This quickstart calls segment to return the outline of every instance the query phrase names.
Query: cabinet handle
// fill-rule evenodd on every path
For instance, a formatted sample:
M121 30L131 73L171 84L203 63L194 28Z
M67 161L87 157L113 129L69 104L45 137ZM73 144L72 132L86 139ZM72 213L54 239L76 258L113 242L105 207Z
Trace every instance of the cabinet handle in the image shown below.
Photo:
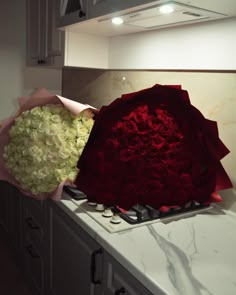
M101 280L97 279L97 280L95 279L96 271L96 256L103 253L103 250L101 249L97 249L99 250L95 250L92 254L91 261L91 265L90 269L91 273L91 279L92 283L96 285L101 284Z
M125 288L124 287L120 287L122 288L116 290L114 294L115 295L125 294L126 292Z
M32 245L28 245L26 248L28 253L29 253L32 258L39 258L40 257L34 250L33 246Z
M37 63L40 64L46 64L46 61L44 60L38 60Z
M79 17L81 18L87 15L86 14L84 11L80 10L79 13Z
M125 294L126 292L125 288L124 287L120 287L122 288L116 290L114 294L115 295Z
M32 217L28 217L27 219L26 217L26 222L30 229L37 230L40 228L34 223L34 221Z

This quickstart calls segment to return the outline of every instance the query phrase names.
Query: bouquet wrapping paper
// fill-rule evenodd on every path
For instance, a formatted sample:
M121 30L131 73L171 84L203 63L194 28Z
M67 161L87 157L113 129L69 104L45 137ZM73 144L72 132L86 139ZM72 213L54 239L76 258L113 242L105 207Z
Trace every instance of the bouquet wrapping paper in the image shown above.
M217 123L206 119L195 107L191 105L187 91L174 87L158 85L152 87L138 92L123 95L107 106L102 107L98 114L88 141L78 163L80 171L75 182L78 188L86 193L89 200L108 205L117 205L122 208L127 209L136 204L147 204L157 208L164 206L172 207L185 205L188 201L197 201L203 203L220 202L221 198L216 192L233 186L220 161L229 151L219 138Z

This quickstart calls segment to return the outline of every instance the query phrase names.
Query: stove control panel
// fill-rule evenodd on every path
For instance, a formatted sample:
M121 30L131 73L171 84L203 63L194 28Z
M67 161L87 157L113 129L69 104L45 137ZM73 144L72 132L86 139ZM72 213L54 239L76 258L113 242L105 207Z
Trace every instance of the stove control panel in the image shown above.
M211 210L213 207L213 205L203 205L196 203L186 204L185 208L177 207L170 208L162 207L158 210L153 208L149 206L137 205L133 206L130 210L126 211L118 208L111 207L107 207L102 204L91 203L86 200L82 201L78 201L73 199L71 200L76 204L86 213L99 224L109 232L112 233L118 232L126 230L130 230L138 227L159 222L165 223L184 218L196 215L196 214Z

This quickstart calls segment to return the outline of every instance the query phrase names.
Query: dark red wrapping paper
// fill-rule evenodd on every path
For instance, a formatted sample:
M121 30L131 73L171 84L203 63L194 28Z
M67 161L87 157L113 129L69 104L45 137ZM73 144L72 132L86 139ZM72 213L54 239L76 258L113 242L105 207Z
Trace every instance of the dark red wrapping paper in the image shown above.
M148 204L156 208L163 206L182 206L189 201L193 200L203 203L208 203L222 199L213 192L232 187L231 182L220 162L220 160L230 152L219 139L217 123L204 118L200 111L191 105L187 91L174 87L155 85L154 87L122 96L109 105L102 107L97 115L96 120L88 141L78 163L80 171L75 183L80 190L87 194L88 200L108 205L115 204L126 209L135 204Z

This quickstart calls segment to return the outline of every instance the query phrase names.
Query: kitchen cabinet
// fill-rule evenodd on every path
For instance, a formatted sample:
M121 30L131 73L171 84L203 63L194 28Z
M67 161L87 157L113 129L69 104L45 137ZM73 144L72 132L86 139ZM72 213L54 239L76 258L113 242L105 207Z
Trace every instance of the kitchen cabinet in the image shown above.
M87 8L87 0L61 0L60 11L60 12L58 20L58 26L61 27L85 21L88 17ZM59 2L60 0L56 0Z
M8 220L9 238L13 243L13 247L14 247L16 251L18 256L20 256L21 249L22 245L22 202L21 193L13 186L9 184L8 183L9 197Z
M1 182L0 190L1 192L1 205L6 204L1 209L1 224L8 224L7 229L12 221L16 228L17 224L22 225L22 231L17 230L22 239L20 239L22 246L18 247L19 254L21 257L20 264L35 295L62 295L66 294L75 295L81 294L86 295L116 295L120 294L133 295L151 295L151 293L135 278L94 239L71 217L64 207L51 200L43 201L39 201L23 195L16 189L5 182ZM3 195L8 196L10 189L13 193L14 197L22 202L22 214L17 213L16 208L6 221L6 215L5 211L9 213L9 203L3 201ZM11 240L17 240L13 235L9 235ZM18 218L13 222L15 215ZM17 201L14 205L18 206ZM16 247L12 248L15 252Z
M88 9L88 19L97 18L95 17L104 16L113 13L121 11L129 8L134 7L151 2L156 2L158 1L148 0L128 0L124 1L110 0L87 0L88 6L87 11Z
M30 236L26 236L25 240L24 249L23 256L24 254L24 269L30 285L35 295L40 295L44 294L44 278L45 280L44 271L44 258L42 253L38 250L36 245L34 243L29 237Z
M22 216L23 230L23 266L25 273L28 278L32 288L34 294L41 295L45 294L46 267L46 260L47 238L47 221L45 203L44 201L38 201L26 196L22 196L23 202L23 212Z
M15 187L11 186L8 182L0 181L0 224L6 234L6 236L10 242L11 245L14 249L18 257L19 256L21 249L22 226L21 221L21 214L22 212L21 207L22 205L20 193Z
M101 294L102 267L102 250L99 244L94 240L79 226L69 217L55 204L49 201L48 207L49 221L49 240L50 238L48 253L49 266L47 271L49 280L48 279L47 295L63 295L67 294L74 295L82 294L87 295L97 295Z
M4 231L7 232L8 232L8 222L9 204L9 193L8 186L7 182L4 181L0 181L0 224Z
M234 53L236 49L235 29L236 25L236 6L231 6L233 1L229 1L229 6L222 6L220 0L213 3L209 1L203 3L199 1L190 2L194 7L180 15L189 15L199 15L193 13L191 9L198 9L203 12L204 17L200 20L192 19L188 21L180 20L175 24L175 16L171 25L160 20L161 25L152 27L145 23L146 18L141 19L136 23L133 19L141 14L147 8L153 9L152 4L159 5L160 1L145 1L145 4L138 1L121 1L103 0L99 1L89 0L87 3L86 19L83 21L64 23L61 22L62 16L58 24L60 29L65 31L66 36L64 65L75 67L120 70L166 70L235 71L236 67L236 62L234 58ZM117 9L124 9L127 21L120 26L114 26L111 21L111 17L119 15L119 13L113 12ZM183 7L188 7L188 1L182 0ZM171 19L171 16L169 16L165 19ZM211 15L207 14L211 11Z
M151 2L155 2L157 1L150 0L144 1L146 0L128 0L124 1L110 0L61 0L60 15L59 21L58 23L59 27L62 27L74 24L83 22L87 20L90 20L94 18L102 16L106 16L109 14L115 13L126 9L144 4Z
M63 65L64 59L64 32L58 30L56 24L56 20L59 15L60 8L58 0L37 0L33 1L29 0L26 0L27 10L26 8L27 28L27 66L51 66L58 67Z
M123 295L121 294L130 295L153 295L148 290L141 285L137 279L136 279L121 265L109 254L106 251L104 254L104 263L103 286L103 295ZM160 295L164 293L159 293ZM157 293L155 295L159 294Z
M109 254L77 224L56 204L50 201L48 207L50 223L50 245L48 253L49 255L48 260L50 264L48 271L49 277L49 285L47 295L81 294L88 295L117 295L121 294L132 295L152 295L149 291Z
M6 234L6 236L18 262L22 267L22 269L29 280L35 295L41 295L44 291L44 275L43 271L44 265L44 245L45 243L43 233L43 223L38 221L37 217L40 215L42 222L44 220L43 211L38 211L38 207L41 202L25 197L18 189L7 182L1 181L0 184L0 224Z

